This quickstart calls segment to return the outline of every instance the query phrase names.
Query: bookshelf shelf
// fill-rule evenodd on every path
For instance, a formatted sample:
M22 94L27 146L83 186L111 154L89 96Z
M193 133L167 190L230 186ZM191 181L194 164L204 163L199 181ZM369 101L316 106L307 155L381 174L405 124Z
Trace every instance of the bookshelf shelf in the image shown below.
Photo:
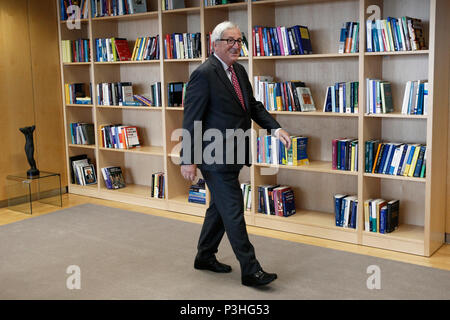
M151 12L139 13L123 15L111 16L100 17L92 18L93 23L94 22L98 22L107 21L107 22L114 21L128 21L144 19L153 18L157 18L158 16L158 11L153 11Z
M336 53L326 53L324 54L309 54L299 55L277 56L255 56L254 55L253 60L259 61L257 60L281 60L302 59L319 59L340 58L355 58L359 57L359 53L346 53L342 54Z
M369 118L393 118L412 119L423 119L425 120L429 117L426 115L416 115L402 114L398 112L394 112L396 113L378 114L364 114L364 117Z
M297 213L289 217L270 216L256 212L257 202L253 201L252 208L244 213L248 225L427 256L433 254L444 242L446 187L442 174L447 168L448 141L443 132L448 129L448 65L449 38L446 32L450 2L445 0L409 0L407 5L397 0L282 0L242 1L225 5L207 6L200 0L186 0L187 9L163 10L162 1L146 0L148 12L119 16L82 19L80 30L69 29L64 21L58 21L59 40L89 39L91 48L95 48L95 38L119 37L128 39L130 48L138 37L159 35L159 60L95 62L96 50L91 50L90 62L60 63L68 173L70 177L69 157L87 154L96 167L98 184L86 186L69 184L69 192L89 196L158 208L203 217L208 206L188 202L189 182L182 179L178 163L180 159L176 141L171 140L172 132L182 126L184 107L168 107L167 83L187 82L193 70L208 59L206 39L216 24L225 20L235 21L247 38L250 56L237 59L246 69L252 84L255 76L271 76L278 81L302 80L310 87L317 111L309 112L269 111L290 134L308 136L309 165L292 166L255 163L252 167L243 169L240 182L251 182L252 199L257 199L257 186L264 184L290 184L297 197ZM366 24L360 23L358 53L338 53L340 27L347 21L365 21L369 16L365 10L371 5L379 5L382 18L407 16L420 18L424 23L427 50L386 52L366 52ZM406 177L364 172L365 156L364 141L375 140L427 145L426 178ZM364 231L364 207L358 204L357 229L336 227L332 204L335 193L355 194L360 204L366 199L383 198L387 200L401 199L400 228L389 234L380 234ZM254 26L292 26L298 24L308 26L314 54L283 56L252 56L254 47L252 33ZM69 124L75 122L95 123L96 142L101 142L98 130L101 124L124 123L142 128L142 147L134 149L109 149L97 145L71 145ZM161 107L111 106L98 105L94 84L119 81L133 82L134 94L149 95L151 83L161 82ZM336 82L359 82L358 101L359 113L340 113L322 112L327 87ZM202 58L193 59L164 59L164 41L166 34L185 33L201 33ZM366 114L366 82L367 78L391 81L394 112L387 114ZM428 79L430 91L428 115L406 115L400 113L407 81ZM358 138L358 172L332 169L332 140L343 137ZM93 83L93 104L65 104L64 83ZM116 190L107 190L102 178L101 167L119 166L123 168L127 187ZM150 198L151 175L157 172L165 172L165 199ZM264 169L274 169L274 175L265 175ZM256 150L256 139L252 139L253 150ZM253 129L259 129L258 124L252 123ZM60 11L60 0L55 0ZM146 113L140 111L158 111Z
M91 104L66 104L66 107L84 108L92 108L95 106Z
M96 146L95 145L91 145L77 144L68 144L69 147L76 148L81 148L92 149L96 149Z
M404 181L410 181L414 182L425 183L427 179L423 178L411 177L400 176L385 174L366 173L362 174L366 177L376 178L385 179L390 179Z
M429 54L429 50L417 50L415 51L404 51L384 52L365 52L364 54L367 56L394 56L399 55L397 56L408 55L427 55Z
M164 154L163 147L153 146L142 146L138 148L127 149L123 149L109 148L100 147L99 150L105 151L120 152L137 154L141 154L154 155L163 156Z
M269 111L270 114L279 115L288 115L305 116L309 116L330 117L344 117L357 118L359 114L355 113L346 113L326 112L317 111L307 112L287 111Z
M141 106L108 106L98 105L97 108L99 108L101 110L115 109L132 110L154 111L162 111L162 108L160 107Z
M310 164L308 165L295 166L285 165L276 165L261 163L255 163L254 166L259 167L274 168L282 170L289 170L308 171L322 173L347 175L356 176L358 175L358 172L352 171L340 170L336 170L332 169L332 163L329 161L311 161L310 159Z

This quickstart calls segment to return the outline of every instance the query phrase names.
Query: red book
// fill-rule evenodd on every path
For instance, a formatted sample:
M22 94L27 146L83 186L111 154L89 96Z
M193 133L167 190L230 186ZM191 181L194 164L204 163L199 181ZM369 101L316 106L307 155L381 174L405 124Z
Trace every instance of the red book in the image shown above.
M131 60L131 53L128 45L128 41L124 38L115 38L114 43L115 41L116 50L118 54L120 62L121 61L126 61Z

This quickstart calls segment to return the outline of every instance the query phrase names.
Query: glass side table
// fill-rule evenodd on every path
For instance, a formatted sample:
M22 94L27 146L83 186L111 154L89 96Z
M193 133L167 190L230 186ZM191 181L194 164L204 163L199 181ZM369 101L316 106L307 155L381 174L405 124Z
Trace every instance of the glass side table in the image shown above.
M28 177L25 170L23 173L7 175L6 180L6 188L8 200L8 208L12 210L32 215L33 211L33 201L36 201L47 204L62 207L61 181L59 173L40 171L40 175L32 178Z

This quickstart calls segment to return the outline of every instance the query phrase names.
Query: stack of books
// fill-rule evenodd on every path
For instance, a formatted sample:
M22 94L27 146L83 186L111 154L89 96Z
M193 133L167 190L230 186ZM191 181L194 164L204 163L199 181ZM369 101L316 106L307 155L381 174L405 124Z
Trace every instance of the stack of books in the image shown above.
M332 169L337 170L358 171L358 139L350 138L343 138L339 139L332 139Z
M64 85L65 91L65 100L66 104L91 104L92 102L91 98L90 97L86 95L87 87L86 89L86 84L82 83L67 83ZM91 92L91 85L89 85L89 92Z
M295 198L294 193L291 187L287 186L275 185L262 185L258 187L258 212L269 215L274 215L281 216L285 217L290 216L296 213Z
M121 167L117 166L109 166L111 167L107 167L101 168L101 169L105 184L108 190L109 189L116 189L123 188L126 186Z
M133 148L140 147L140 144L138 130L136 126L112 125L99 125L99 130L101 134L101 147L105 148L124 149L129 149Z
M164 172L157 172L152 174L151 193L151 197L153 198L157 198L164 199L165 195L164 189L165 185Z
M401 113L406 114L427 115L429 111L428 94L429 86L427 80L419 80L415 81L408 81L406 85L404 97L402 105Z
M376 199L370 199L364 201L364 230L369 232L386 233L390 233L397 229L399 225L399 213L400 205L399 200L395 200L387 201L381 198Z
M63 63L82 62L90 62L90 45L88 39L79 39L77 40L62 40L61 45L62 57Z
M76 19L89 19L88 12L89 0L80 0L76 1L72 0L60 0L60 6L61 20ZM74 12L68 9L71 6L76 4L78 6L79 10L79 12L78 10ZM74 15L78 11L80 15L78 16ZM74 13L70 15L72 16L68 16L68 13L70 13L72 12Z
M172 83L168 83L168 107L179 106L183 106L185 91L186 91L187 83L181 82L170 82Z
M140 37L136 40L131 57L132 62L133 61L156 60L160 59L159 58L159 35L153 37Z
M91 0L91 12L92 18L98 17L109 16L116 16L120 15L140 13L147 12L147 1L113 0L108 1L102 0Z
M71 182L82 186L87 185L96 184L97 180L95 170L95 165L91 163L89 159L86 154L70 157L71 171Z
M244 210L251 210L251 204L252 200L251 193L251 185L248 181L247 183L241 183L241 188L243 196L244 202Z
M71 137L72 144L93 145L95 145L95 143L94 124L90 123L84 123L79 122L75 123L71 123L70 125Z
M340 31L340 37L339 44L338 53L355 53L359 52L359 22L345 22L342 27Z
M289 165L296 166L309 164L309 161L307 153L307 148L308 138L303 136L291 136L291 145L289 149L276 137L269 135L257 137L257 162L276 165Z
M255 99L263 103L264 107L269 111L299 111L303 112L314 111L316 110L313 98L310 90L303 81L274 82L273 76L254 76L255 94Z
M425 177L426 169L426 145L418 144L412 144L385 142L382 142L378 140L371 140L365 142L365 172L372 173L386 174L409 177Z
M282 56L295 55L312 54L312 49L310 35L308 27L304 26L297 25L290 27L281 26L275 27L268 27L256 26L252 29L253 43L253 52L254 56Z
M328 86L327 89L323 107L323 112L351 113L358 113L359 111L358 96L359 98L359 82L338 82L333 86Z
M366 78L366 114L373 114L390 113L394 111L392 93L391 83L387 81Z
M356 195L349 195L338 194L334 195L335 211L335 225L339 227L350 228L356 229L357 222L358 202Z
M186 59L201 58L201 33L175 33L173 34L167 34L164 39L164 59Z
M426 49L426 45L424 35L422 22L420 19L403 16L405 17L398 18L388 17L387 19L379 20L366 20L366 34L367 52L407 51L421 50Z
M189 192L188 198L188 202L203 204L206 204L206 193L205 182L203 179L199 179L199 181L195 184L190 187Z

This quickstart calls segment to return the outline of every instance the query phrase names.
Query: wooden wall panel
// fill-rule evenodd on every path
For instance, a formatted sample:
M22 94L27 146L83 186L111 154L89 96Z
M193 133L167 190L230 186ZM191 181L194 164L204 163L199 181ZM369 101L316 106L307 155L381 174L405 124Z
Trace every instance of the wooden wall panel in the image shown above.
M0 95L2 99L0 106L1 115L0 120L0 126L2 130L2 153L0 157L0 203L5 203L6 198L5 179L8 174L25 171L30 168L24 152L25 138L18 128L36 124L35 139L35 157L39 170L49 170L62 173L62 185L67 185L64 148L63 121L61 103L59 60L55 2L51 0L33 1L27 0L0 0Z

